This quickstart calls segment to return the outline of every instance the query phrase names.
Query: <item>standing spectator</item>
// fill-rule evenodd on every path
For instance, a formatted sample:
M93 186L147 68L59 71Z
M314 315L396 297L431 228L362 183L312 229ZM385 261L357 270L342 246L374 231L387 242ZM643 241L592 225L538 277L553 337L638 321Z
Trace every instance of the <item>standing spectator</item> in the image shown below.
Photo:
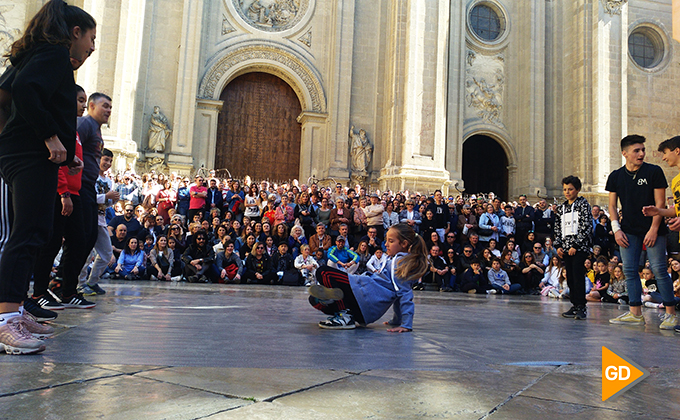
M191 197L188 185L188 179L183 179L179 184L177 192L177 211L180 215L184 216L188 216L188 209L189 211Z
M494 240L499 241L499 234L502 230L501 223L499 217L495 214L493 204L486 204L486 212L481 215L479 219L479 240L484 246L488 246L489 241L493 239Z
M309 194L303 191L300 195L299 202L294 210L294 218L298 219L304 231L306 237L311 237L314 233L314 227L317 217L316 213L309 199Z
M364 209L363 210L365 214L367 221L367 230L371 228L376 228L377 237L382 241L384 237L385 229L383 225L383 214L385 210L384 206L380 203L380 199L377 194L373 193L370 197L371 204Z
M550 237L553 233L553 228L555 219L555 215L545 199L539 199L538 207L535 211L535 226L534 230L536 234L536 240L544 244L546 238Z
M415 210L415 202L411 199L405 201L406 209L401 211L399 217L401 223L405 223L409 225L415 232L415 233L419 233L422 220L421 213Z
M394 206L399 203L395 201L387 203L384 213L383 211L383 228L386 232L390 227L399 223L399 216L395 210Z
M515 237L516 227L516 222L510 205L506 205L505 208L504 215L500 217L502 229L500 233L499 244L503 247L510 237Z
M162 217L164 224L169 224L170 218L168 212L169 209L174 209L177 199L177 193L172 189L172 185L170 181L166 180L162 186L156 197L157 206L159 215Z
M515 210L514 216L516 221L516 237L520 238L524 238L529 231L533 231L533 224L535 217L535 213L534 208L528 205L526 195L519 195L519 206Z
M218 188L217 181L214 177L209 180L209 188L206 190L205 207L206 212L211 212L214 208L221 211L223 207L223 198L222 191Z
M441 190L435 190L434 195L434 202L433 202L427 206L427 210L431 210L435 221L434 226L436 231L439 236L440 242L444 242L446 233L449 229L449 212L448 205L444 202Z
M195 184L189 188L190 198L190 203L188 212L187 216L188 222L186 223L190 223L194 221L194 216L198 214L202 215L205 209L206 204L207 192L207 188L204 184L204 180L202 176L196 174L195 180Z
M472 213L470 204L465 204L462 208L461 213L458 218L458 222L457 227L460 233L460 239L462 243L468 242L468 238L469 234L476 230L478 226L476 216Z

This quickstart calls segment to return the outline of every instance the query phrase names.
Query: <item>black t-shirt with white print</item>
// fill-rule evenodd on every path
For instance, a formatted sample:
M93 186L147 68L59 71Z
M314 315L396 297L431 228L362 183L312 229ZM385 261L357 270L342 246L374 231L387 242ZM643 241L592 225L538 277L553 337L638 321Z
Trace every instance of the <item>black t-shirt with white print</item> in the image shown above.
M654 190L667 188L668 184L661 168L654 164L643 163L636 173L631 173L623 166L609 175L605 189L610 192L615 192L620 200L622 213L621 227L624 233L645 236L652 224L652 217L647 217L642 214L643 206L655 205ZM664 223L660 224L658 235L666 235L668 231Z

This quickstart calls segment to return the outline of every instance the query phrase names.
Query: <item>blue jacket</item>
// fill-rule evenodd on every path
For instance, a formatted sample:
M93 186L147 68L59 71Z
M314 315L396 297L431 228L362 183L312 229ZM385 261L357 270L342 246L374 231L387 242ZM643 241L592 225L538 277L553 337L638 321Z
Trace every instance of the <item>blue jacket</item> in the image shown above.
M329 249L328 254L328 260L336 263L339 261L344 263L348 263L353 260L355 263L359 263L359 257L357 253L353 251L346 247L341 248L343 249L338 249L337 246L334 246Z
M393 306L394 314L390 324L399 325L404 328L412 329L414 309L412 285L415 281L405 281L391 274L398 261L407 253L400 253L388 260L381 272L368 275L349 275L350 286L365 320L367 324L378 320Z

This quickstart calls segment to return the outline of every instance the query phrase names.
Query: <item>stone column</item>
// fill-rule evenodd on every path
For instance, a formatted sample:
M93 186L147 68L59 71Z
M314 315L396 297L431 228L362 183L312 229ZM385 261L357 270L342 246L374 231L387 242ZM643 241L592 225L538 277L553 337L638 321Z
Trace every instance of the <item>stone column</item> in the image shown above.
M301 132L300 179L300 183L307 183L306 180L311 176L318 178L323 172L325 168L320 165L321 160L313 158L323 152L323 141L326 137L326 131L328 115L326 114L309 111L304 111L298 116L297 121L302 125Z
M172 155L176 154L183 155L191 155L192 151L195 116L196 110L195 106L198 87L198 76L200 65L200 57L203 8L203 0L184 0L184 6L182 24L182 41L180 46L175 105L172 143L168 148ZM214 164L214 147L211 160L207 155L206 167Z
M191 152L174 152L168 155L168 165L171 171L174 170L186 174L191 173L195 164L196 168L203 166L210 169L214 167L215 159L217 132L219 114L222 109L224 102L220 100L204 99L197 99L194 114L193 132L191 133L189 138L193 140L190 142L189 151L193 142L194 148L194 154L199 158L194 162Z
M346 0L331 2L334 8L332 36L335 42L331 47L330 57L335 57L331 63L332 70L328 85L330 91L328 109L332 111L330 128L331 134L328 143L327 153L329 157L327 177L335 178L338 182L349 179L349 153L347 137L350 125L350 113L352 76L355 0Z
M465 2L451 2L450 10L449 31L448 72L448 103L446 135L446 160L445 165L450 174L450 193L457 193L455 187L462 189L463 185L462 176L462 157L464 130L465 108L465 91L466 65L465 61L466 53L466 7Z

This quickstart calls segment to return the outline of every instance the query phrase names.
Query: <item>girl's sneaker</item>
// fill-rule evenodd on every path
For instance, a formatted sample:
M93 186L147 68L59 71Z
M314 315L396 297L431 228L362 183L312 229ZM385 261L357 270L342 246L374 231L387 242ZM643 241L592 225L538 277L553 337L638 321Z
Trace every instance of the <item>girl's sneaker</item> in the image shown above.
M357 328L356 327L354 320L351 314L347 311L340 311L335 316L323 321L319 322L319 327L325 329L335 329L344 330Z

